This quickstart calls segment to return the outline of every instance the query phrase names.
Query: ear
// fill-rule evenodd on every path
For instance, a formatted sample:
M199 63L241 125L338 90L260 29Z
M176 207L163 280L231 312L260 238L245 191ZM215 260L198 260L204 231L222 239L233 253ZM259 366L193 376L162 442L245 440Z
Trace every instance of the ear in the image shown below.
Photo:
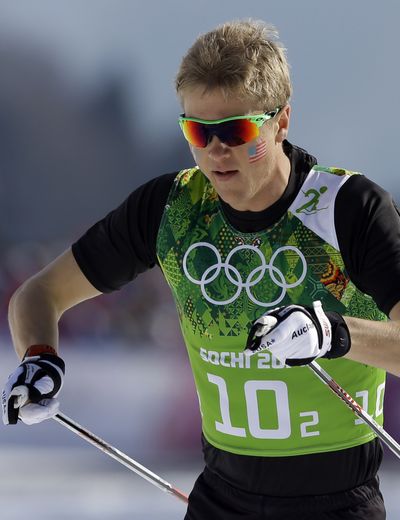
M275 138L276 143L281 143L287 138L289 127L291 109L290 105L287 104L281 111L279 115L278 114L279 119L277 121L277 132Z
M276 142L282 143L286 138L288 133L287 129L285 128L280 128L276 136Z

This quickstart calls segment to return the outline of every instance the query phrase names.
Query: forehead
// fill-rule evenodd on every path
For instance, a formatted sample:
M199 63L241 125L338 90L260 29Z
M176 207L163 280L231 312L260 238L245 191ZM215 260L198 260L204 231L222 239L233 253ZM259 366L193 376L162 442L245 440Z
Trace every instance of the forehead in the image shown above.
M244 100L234 95L225 95L221 89L214 89L206 92L202 86L185 90L181 97L184 112L187 117L193 117L208 120L215 120L240 115L246 115L255 113L259 113L262 111L255 105L254 101Z

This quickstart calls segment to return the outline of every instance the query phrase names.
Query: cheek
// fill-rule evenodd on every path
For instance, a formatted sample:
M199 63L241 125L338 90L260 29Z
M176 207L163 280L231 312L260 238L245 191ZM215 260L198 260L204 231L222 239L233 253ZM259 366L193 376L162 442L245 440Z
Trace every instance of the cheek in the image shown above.
M196 163L198 166L201 161L201 157L202 157L201 151L197 148L190 145L189 147L192 155Z
M255 140L253 144L249 146L247 152L248 156L248 160L251 164L259 161L265 157L267 153L267 143L266 139L260 136Z

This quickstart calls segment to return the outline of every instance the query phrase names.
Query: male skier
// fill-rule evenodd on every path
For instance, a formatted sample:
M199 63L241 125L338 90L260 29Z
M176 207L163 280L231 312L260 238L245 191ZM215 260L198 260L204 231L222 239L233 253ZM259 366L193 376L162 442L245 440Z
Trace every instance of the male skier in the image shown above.
M57 397L64 375L64 363L58 355L58 320L67 309L87 299L116 290L156 264L161 268L174 296L200 400L205 468L190 494L186 520L337 519L385 519L385 511L377 476L383 450L374 433L332 394L305 365L316 358L351 395L359 397L367 411L381 423L386 370L400 375L400 219L392 200L384 190L360 174L319 166L314 156L288 142L291 87L286 57L273 29L260 21L229 22L199 37L184 56L175 83L184 110L179 122L197 166L155 178L133 191L121 205L89 229L74 245L17 290L10 303L10 327L15 349L22 362L8 380L3 393L3 417L6 424L38 422L54 415L59 407Z

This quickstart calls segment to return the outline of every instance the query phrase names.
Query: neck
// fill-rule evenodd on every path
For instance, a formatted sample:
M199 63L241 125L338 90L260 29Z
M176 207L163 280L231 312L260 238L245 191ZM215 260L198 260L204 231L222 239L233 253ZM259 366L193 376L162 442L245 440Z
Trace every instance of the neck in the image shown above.
M239 211L254 211L252 212L262 211L270 207L281 198L288 184L291 170L291 164L290 160L284 152L281 146L273 163L268 165L268 173L265 180L265 184L249 199L235 200L234 205L227 201L230 206Z
M281 198L288 184L291 170L291 164L289 159L283 151L278 158L275 165L269 177L269 181L260 193L260 197L254 201L253 211L261 211L271 206Z

